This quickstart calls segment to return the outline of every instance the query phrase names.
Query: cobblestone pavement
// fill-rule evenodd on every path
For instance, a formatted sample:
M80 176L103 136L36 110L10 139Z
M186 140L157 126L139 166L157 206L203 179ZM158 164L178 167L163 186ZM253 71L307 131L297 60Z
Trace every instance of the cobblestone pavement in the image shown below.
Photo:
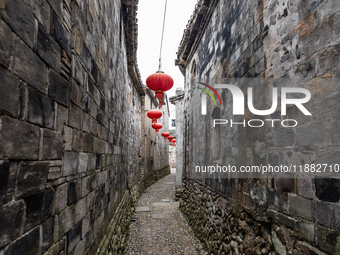
M193 236L192 230L179 210L179 202L175 202L175 174L171 174L157 182L146 190L141 196L138 202L137 209L134 218L136 221L131 223L131 228L127 250L127 254L157 254L161 255L176 254L207 254L204 250L199 240ZM144 210L144 212L138 212L138 210Z

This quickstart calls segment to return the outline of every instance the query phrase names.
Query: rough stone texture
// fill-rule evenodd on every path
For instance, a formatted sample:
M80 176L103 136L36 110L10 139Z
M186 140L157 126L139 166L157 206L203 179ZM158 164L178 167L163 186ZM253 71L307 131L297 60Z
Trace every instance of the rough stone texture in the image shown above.
M32 230L24 235L19 239L10 244L4 251L4 255L18 254L25 254L32 255L39 254L41 250L40 249L40 227L36 227L36 228Z
M170 167L172 168L176 168L176 147L172 145L169 145L169 151Z
M336 164L339 158L340 145L338 133L339 129L339 91L338 87L339 69L339 50L340 4L335 1L309 1L263 0L253 1L201 0L197 6L185 30L178 52L176 63L185 77L184 98L184 144L177 144L177 150L183 145L184 157L183 175L188 179L188 187L193 193L193 186L196 178L216 194L224 195L227 202L236 200L256 222L268 227L269 234L274 230L280 242L275 242L276 254L323 254L319 250L331 254L339 254L339 239L340 231L334 211L339 201L339 177L336 173L320 176L311 172L280 176L275 174L255 175L249 174L242 176L240 174L216 176L195 175L195 166L208 166L219 164L225 166L258 166L263 165L282 166L313 164ZM207 95L207 115L201 115L201 99L205 93L198 89L197 80L211 85L233 82L235 78L267 78L266 84L254 81L251 86L253 90L254 109L270 109L272 101L267 99L272 93L272 88L297 87L309 89L313 98L304 105L313 116L306 116L296 107L288 105L287 114L283 117L280 99L276 111L269 116L255 116L246 105L244 116L233 116L232 94L224 89L216 89L223 103L222 107L217 100L217 107ZM219 225L214 218L200 218L198 211L212 210L219 205L216 200L208 201L202 197L206 191L193 196L184 188L184 210L191 210L185 213L189 218L195 218L196 232L203 236L201 240L213 234L208 226L211 224L218 229ZM213 119L225 119L240 122L252 119L295 119L298 123L297 127L285 128L278 121L271 125L267 122L262 128L222 125L213 128ZM212 238L205 246L213 254L220 252L221 237ZM250 251L244 250L245 254L267 254L273 246L265 248L254 245ZM247 98L247 80L243 79L237 84ZM293 239L298 239L307 246L294 244ZM230 240L226 239L225 244L236 247ZM275 227L276 223L280 225L278 233ZM215 211L212 216L217 217ZM300 230L298 226L303 222ZM232 254L238 254L235 250Z
M1 131L1 146L0 144L1 152L1 157L8 159L18 159L37 160L39 157L39 128L22 121L3 116L1 119L2 126Z
M116 210L120 204L125 207L124 196L130 192L129 187L147 173L151 181L169 172L168 148L163 141L152 133L154 155L147 155L148 168L144 170L142 153L144 133L145 97L157 104L152 91L147 95L142 85L136 61L137 39L137 1L113 0L92 1L48 0L31 1L25 0L0 1L0 213L0 254L82 254L95 254L103 245L102 241L108 232L108 226L112 219L121 219ZM165 101L163 121L167 130L169 110ZM125 237L128 228L124 228L120 234ZM147 143L147 151L151 151L151 143Z
M184 118L184 101L183 103L184 94L183 89L177 87L176 92L176 96L170 98L170 102L174 104L175 104L176 110L176 136L175 134L176 142L180 145L176 150L176 189L181 190L182 186L183 164L183 145L182 147L183 141L183 136L184 130L183 126Z
M275 221L271 222L266 218L253 218L252 212L242 205L239 201L231 199L215 192L208 186L190 179L184 178L183 191L180 203L180 208L190 225L195 234L203 244L208 253L213 254L300 254L304 254L302 249L296 242L297 237L305 239L314 244L314 224L305 221L299 222L293 218L269 209L267 215ZM315 253L305 253L308 254L324 254L319 250L309 245L309 248ZM325 236L326 240L330 240L331 236ZM299 229L299 234L295 231ZM331 244L327 247L331 249Z
M11 242L17 238L18 236L19 238L21 223L22 225L22 220L24 212L24 202L21 200L19 201L7 204L1 207L0 212L1 210L1 215L2 215L0 219L2 228L0 232L1 239L0 243L2 247L3 246Z

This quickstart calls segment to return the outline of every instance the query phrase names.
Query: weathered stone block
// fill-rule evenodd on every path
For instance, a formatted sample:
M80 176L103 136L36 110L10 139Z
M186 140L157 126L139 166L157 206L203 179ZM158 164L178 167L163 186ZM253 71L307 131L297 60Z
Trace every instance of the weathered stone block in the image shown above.
M70 86L69 82L53 70L50 70L49 75L49 84L48 93L49 97L53 99L63 105L67 107L69 103L69 94Z
M64 155L64 163L63 176L67 176L72 175L77 173L78 167L78 153L74 152L65 152Z
M82 237L80 238L84 238L85 236L88 232L90 228L90 217L91 213L87 213L86 217L82 220Z
M86 202L86 198L82 198L84 199L80 199L76 204L75 209L75 215L76 213L75 217L76 223L77 223L84 218L88 210Z
M313 210L312 205L313 205L313 201L301 197L294 194L289 194L288 197L289 212L294 215L298 216L305 219L309 221L313 221L313 213L312 215Z
M95 205L96 196L94 195L96 195L95 191L93 191L86 197L87 199L87 205L91 211L91 208L92 210Z
M73 132L74 133L73 138L73 150L80 152L83 151L84 137L84 133L81 131L79 131L75 129Z
M21 225L22 223L22 219L25 212L24 209L24 202L22 200L18 201L12 202L1 207L0 208L0 226L1 224L0 233L0 247L2 247L16 239L18 237L19 237Z
M321 202L316 202L316 208L315 206L316 215L316 219L318 224L323 225L327 227L332 228L334 224L334 215L333 208L330 204Z
M82 95L80 86L77 83L73 78L71 81L71 85L70 98L73 103L80 107L81 104L80 103Z
M50 189L45 191L44 198L44 200L42 210L42 221L44 221L51 217L53 212L53 207L54 203L55 193L53 188Z
M299 232L298 232L300 237L305 240L311 243L314 243L315 241L315 228L314 223L309 222L302 220L299 225Z
M91 119L90 115L89 115L85 113L83 113L83 119L82 130L87 133L90 133L90 119Z
M87 176L83 178L82 179L82 197L84 197L88 195L90 191L89 178L91 177Z
M82 98L81 101L81 107L84 112L87 113L89 112L89 105L88 100L89 102L89 98L88 94L84 93Z
M0 75L1 79L0 88L0 114L4 114L14 116L14 117L18 116L19 112L19 108L20 104L19 100L20 94L20 82L18 78L8 71L0 67Z
M73 129L67 126L65 126L64 129L64 148L67 152L68 151L72 150L72 145L73 133Z
M61 47L66 52L69 57L71 57L71 45L70 34L66 29L58 17L54 12L52 16L52 21L51 34L54 39Z
M77 128L79 130L81 129L82 117L82 110L78 107L72 103L70 104L69 113L68 124L72 127Z
M14 38L10 28L8 26L3 20L0 20L0 42L1 40L0 49L0 64L7 67L7 69L10 63L10 55L12 52L12 48Z
M59 104L57 106L57 111L56 126L56 130L62 133L64 131L64 127L67 123L68 117L68 109L65 107Z
M51 6L54 12L60 17L62 17L63 16L62 11L62 2L57 0L47 0Z
M329 73L326 74L320 77L315 78L305 84L304 87L310 91L313 99L315 96L319 96L324 94L329 93L333 91L333 88L332 75Z
M4 252L4 255L22 254L33 255L39 254L40 246L40 226L39 226L34 229L21 237L21 238L10 244Z
M82 173L87 171L88 159L88 155L90 154L84 153L80 153L79 156L79 162L78 169L78 173Z
M315 198L315 194L313 188L313 182L310 176L304 176L304 177L296 179L297 183L297 193L298 195L303 197L312 199Z
M73 251L81 239L82 231L82 223L81 221L76 225L68 232L67 239L68 252L69 252Z
M85 71L78 59L74 54L73 56L73 78L82 86L84 85L85 77Z
M79 181L70 182L68 185L68 191L67 200L67 204L70 205L78 201L81 197L81 180L77 180Z
M57 243L53 245L49 247L49 249L43 254L46 255L59 255L59 243Z
M340 190L339 192L340 185L340 181L339 179L331 178L315 178L315 189L316 195L320 200L328 202L339 202L340 200Z
M37 47L37 54L51 67L58 72L60 71L61 65L61 51L60 47L50 36L45 29L41 24L38 24L38 28Z
M280 129L275 131L275 136L274 138L275 142L275 146L280 147L290 147L294 145L294 131L286 128L287 129Z
M298 221L295 219L289 216L276 211L271 209L269 209L267 213L268 213L269 216L275 219L289 227L296 230L297 228L298 230Z
M54 220L52 217L50 218L42 224L42 252L46 251L53 243L54 231Z
M55 210L55 213L58 213L65 209L65 208L67 205L67 200L68 188L68 184L66 183L57 187L56 192Z
M81 255L85 254L85 250L86 244L87 244L86 239L82 239L77 245L74 251L74 255Z
M42 159L45 160L58 159L62 159L63 147L63 140L62 136L59 132L55 132L47 129L44 130L43 139L43 152Z
M33 1L29 1L23 0L29 3L31 5L31 9L33 14L42 25L49 31L50 29L50 13L51 9L50 6L46 0Z
M15 197L20 198L28 197L40 193L45 189L47 181L47 177L49 172L49 166L48 162L24 162L19 165L17 180L17 189Z
M29 48L21 41L18 39L16 43L14 64L13 73L17 75L30 85L35 88L42 93L46 95L47 81L47 71L46 64Z
M84 146L84 151L87 152L93 152L94 150L94 136L90 134L86 133L85 135ZM89 170L92 170L92 168L89 168Z
M96 120L94 118L90 118L90 130L91 134L96 136L97 134L98 136L98 124Z
M339 238L339 233L328 228L317 225L317 230L316 237L318 241L318 246L320 249L328 254L338 254L339 252L340 239Z
M35 19L28 5L24 1L20 0L14 0L12 1L7 1L3 10L0 10L1 17L22 39L28 44L30 48L33 48L34 44L35 20Z
M25 198L26 206L26 219L24 229L25 233L31 229L41 223L42 217L42 209L43 203L44 193L41 193L36 195Z
M280 156L277 154L272 153L268 154L268 163L272 166L279 166L280 164Z
M295 193L295 181L294 176L290 176L280 175L279 178L276 179L276 184L275 186L277 190L284 192L288 192Z
M29 88L28 93L28 110L27 115L28 121L41 126L49 128L53 128L54 124L54 102L50 99L49 98L44 96L37 91L31 88Z
M7 117L2 117L1 121L2 125L0 150L2 158L19 159L36 160L39 156L39 128L30 124Z
M8 183L10 172L10 162L8 161L0 161L0 208L6 201L6 196Z
M322 143L324 143L326 139L325 137L326 129L323 123L313 123L311 124L298 127L297 128L297 141L300 146L311 145Z
M66 207L66 209L59 214L59 228L58 226L59 239L63 236L74 226L75 222L75 206L73 205L71 206Z

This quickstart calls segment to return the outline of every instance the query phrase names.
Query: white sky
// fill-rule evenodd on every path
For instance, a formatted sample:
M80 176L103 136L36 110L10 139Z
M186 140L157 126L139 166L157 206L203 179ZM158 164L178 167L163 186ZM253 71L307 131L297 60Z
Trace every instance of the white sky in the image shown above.
M143 83L146 84L146 80L148 76L154 73L158 70L159 56L162 29L164 13L165 0L140 0L138 6L138 39L137 60ZM162 58L162 71L171 76L174 80L174 85L172 89L167 92L168 97L174 96L176 88L184 86L184 78L178 67L175 66L174 62L177 57L177 51L187 24L193 12L198 0L168 0L167 7L165 27L163 43ZM170 104L170 111L174 110L174 106Z

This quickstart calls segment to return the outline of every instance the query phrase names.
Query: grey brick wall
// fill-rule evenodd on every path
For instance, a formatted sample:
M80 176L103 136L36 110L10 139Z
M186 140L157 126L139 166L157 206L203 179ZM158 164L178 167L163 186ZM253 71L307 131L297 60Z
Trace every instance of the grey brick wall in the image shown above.
M185 94L185 136L184 140L185 162L185 173L188 178L195 165L210 165L217 162L223 165L233 165L237 166L269 164L276 165L323 163L331 164L340 162L340 151L338 119L339 111L338 107L339 95L336 79L340 78L339 65L340 4L336 1L272 1L268 0L248 1L210 0L200 2L188 26L179 49L177 64L185 75L186 79ZM338 216L339 188L339 177L333 176L329 179L315 178L314 174L310 173L292 179L269 176L257 179L205 179L203 183L213 188L214 192L239 201L255 219L262 218L266 222L277 222L294 233L289 237L306 241L329 254L338 254L339 236ZM307 106L313 115L305 116L296 108L289 106L287 116L281 117L280 106L270 118L275 119L297 119L299 124L296 128L284 129L280 126L255 129L250 128L221 126L216 137L212 125L212 117L226 119L232 118L232 95L219 90L224 106L217 110L211 99L208 104L207 116L202 116L200 110L200 94L192 79L211 80L211 85L220 81L224 78L240 78L272 78L277 87L287 86L278 82L281 77L297 79L299 85L311 91L312 98ZM255 108L270 109L270 100L266 100L266 95L270 95L270 87L254 85L255 91ZM288 217L298 222L298 228L294 229ZM246 110L245 120L256 118ZM301 248L287 245L287 251ZM243 115L238 119L235 115L234 121L243 121Z
M51 0L34 1L18 0L0 1L0 208L0 254L80 254L94 254L109 222L123 196L127 186L131 182L141 173L139 151L141 144L141 111L140 90L136 89L136 77L131 77L128 67L136 63L129 62L128 52L135 50L131 45L125 47L126 35L131 36L134 28L123 22L124 18L131 22L130 17L122 17L130 5L123 8L120 0L55 1Z

